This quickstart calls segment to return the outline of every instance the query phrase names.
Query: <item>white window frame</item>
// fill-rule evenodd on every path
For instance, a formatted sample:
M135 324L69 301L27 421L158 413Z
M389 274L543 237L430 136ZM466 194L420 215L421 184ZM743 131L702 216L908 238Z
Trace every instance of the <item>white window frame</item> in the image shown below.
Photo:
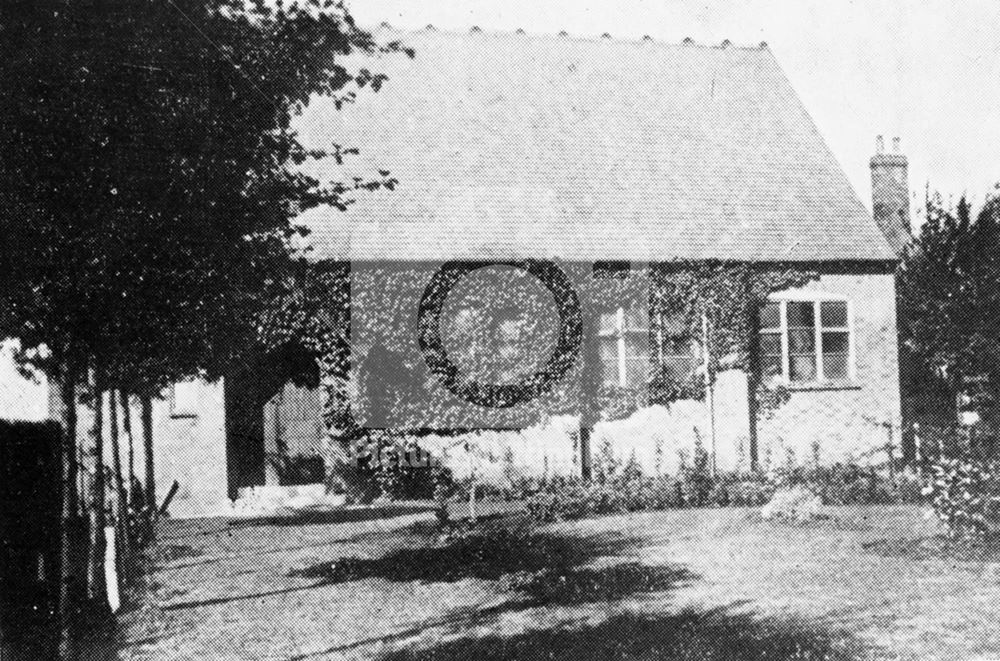
M768 300L779 304L782 373L774 376L787 385L825 383L836 383L853 382L857 381L853 302L843 295L819 292L785 292L771 295ZM790 376L790 356L788 335L787 306L789 302L812 303L814 312L815 375L816 379L809 381L791 381ZM848 341L847 370L847 378L827 379L824 374L823 365L822 334L824 330L835 332L846 332ZM843 302L846 306L846 326L826 327L822 326L821 305L825 302Z
M615 321L613 329L598 331L599 338L615 338L617 370L618 374L617 385L623 388L628 387L627 370L626 339L628 335L644 332L648 335L650 330L648 326L642 330L627 330L625 322L625 308L620 306L613 313Z

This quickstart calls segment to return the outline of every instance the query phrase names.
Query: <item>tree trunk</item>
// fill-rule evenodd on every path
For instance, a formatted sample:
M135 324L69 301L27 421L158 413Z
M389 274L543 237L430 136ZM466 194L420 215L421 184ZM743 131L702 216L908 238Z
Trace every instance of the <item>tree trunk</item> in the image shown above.
M120 523L127 506L127 495L121 461L118 422L118 401L117 390L112 389L108 392L109 402L109 411L110 437L112 446L113 464L117 499L115 515Z
M103 457L104 452L103 431L103 400L102 379L100 374L95 368L93 376L93 394L94 418L91 435L94 458L95 477L93 499L93 514L90 518L90 558L88 576L88 596L94 601L102 599L104 594L103 583L104 530L105 525L106 485Z
M157 504L156 497L154 462L153 432L152 417L152 399L147 395L142 395L140 399L141 405L141 420L145 466L145 476L146 504L154 512Z
M112 388L109 392L109 410L114 472L116 484L116 494L113 525L116 534L110 539L117 540L122 553L121 562L125 569L122 573L129 577L131 573L131 547L128 526L129 496L122 467L119 430L118 425L118 407L120 391ZM112 599L118 599L112 587L118 587L109 585L109 594L115 595ZM111 557L117 557L114 549L110 549ZM112 605L112 610L116 610L117 606Z
M76 487L77 473L76 428L77 424L76 405L76 382L77 376L73 367L67 367L62 375L61 392L62 405L61 416L62 429L60 460L61 474L60 563L58 614L59 638L59 659L68 659L71 652L71 585L75 582L73 560L76 555L73 548L72 527L79 513Z
M131 422L131 416L129 396L123 392L119 392L122 409L122 421L128 444L128 479L127 486L130 506L132 503L133 497L132 488L135 481L134 462L134 441Z

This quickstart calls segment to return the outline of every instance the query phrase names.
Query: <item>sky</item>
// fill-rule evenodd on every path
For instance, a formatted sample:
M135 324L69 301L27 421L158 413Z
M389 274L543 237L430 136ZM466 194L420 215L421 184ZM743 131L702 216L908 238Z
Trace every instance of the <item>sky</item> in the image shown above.
M922 206L927 187L954 201L965 192L975 204L1000 181L1000 3L996 0L949 0L854 2L830 0L737 0L712 2L684 0L423 0L354 0L347 5L360 25L373 27L384 21L400 29L419 29L431 23L438 29L464 31L475 25L485 30L513 31L519 28L534 34L557 34L561 29L578 36L598 36L607 31L615 38L634 39L647 35L671 43L690 37L700 43L716 44L727 38L737 45L753 45L766 41L862 200L870 208L870 174L868 162L875 149L875 135L884 135L887 149L896 135L910 164L910 184L915 210Z

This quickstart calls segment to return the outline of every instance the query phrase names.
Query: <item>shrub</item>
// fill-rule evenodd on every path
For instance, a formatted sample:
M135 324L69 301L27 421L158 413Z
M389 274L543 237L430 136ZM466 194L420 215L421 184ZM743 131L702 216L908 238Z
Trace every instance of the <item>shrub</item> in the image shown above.
M898 476L897 493L898 502L905 503L923 503L926 499L923 494L925 482L919 472L910 469L906 469Z
M634 458L624 464L614 457L609 448L603 446L595 462L594 482L586 483L578 478L555 478L543 484L525 482L508 498L524 500L528 513L537 521L571 520L597 515L693 507L716 506L759 507L771 503L776 494L784 493L773 508L788 509L787 517L802 518L799 512L821 505L844 505L916 502L921 499L919 475L908 471L891 478L876 468L849 464L829 466L783 466L774 479L761 471L718 473L712 477L709 456L697 442L693 458L690 462L683 461L679 476L644 477Z
M942 459L932 467L932 477L925 493L931 497L932 507L937 516L946 526L952 536L960 537L977 536L996 536L1000 531L1000 465L995 461L985 461L965 458L961 459Z
M585 485L581 482L576 480L556 480L553 484L528 498L526 505L527 512L535 521L544 522L579 519L599 513L596 506L600 501L598 490L602 489L601 485Z
M824 505L858 505L885 504L901 502L912 502L915 496L911 478L894 478L875 467L863 466L855 464L837 464L830 466L815 465L784 468L778 471L776 482L779 486L787 488L799 486L806 487L819 496ZM905 479L909 482L904 493L903 486Z
M661 476L650 480L647 486L645 501L649 510L661 510L679 508L684 505L684 492L682 482L670 476Z
M720 480L712 499L713 503L722 506L748 506L755 507L763 505L769 501L775 492L776 486L762 473L754 472L746 474L732 474Z
M368 444L356 443L357 454L333 467L327 481L334 490L343 488L352 502L368 503L377 498L382 497L394 500L425 500L441 497L441 492L453 489L453 479L450 469L442 466L413 439L386 433L368 435ZM420 465L411 465L407 459L417 458Z
M693 460L690 466L682 465L681 470L682 491L685 503L692 506L703 506L710 503L715 485L715 479L712 475L711 466L711 458L701 442L700 436L696 435Z
M799 521L809 520L820 516L821 501L819 497L807 487L800 485L777 490L769 501L763 506L761 513L764 519L787 519Z

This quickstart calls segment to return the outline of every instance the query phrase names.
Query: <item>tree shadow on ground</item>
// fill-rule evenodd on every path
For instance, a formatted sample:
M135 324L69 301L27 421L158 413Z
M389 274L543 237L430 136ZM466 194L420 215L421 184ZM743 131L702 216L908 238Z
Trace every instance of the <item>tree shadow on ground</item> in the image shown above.
M579 535L539 532L523 522L506 519L487 522L480 527L430 544L403 548L375 558L339 557L288 572L287 577L311 579L312 583L278 588L273 590L240 595L227 595L202 600L172 603L163 607L164 612L225 604L311 590L333 585L375 578L399 582L452 582L468 578L497 580L502 577L547 570L551 571L578 566L598 557L618 554L639 544L635 538L614 532L597 535Z
M301 661L374 647L384 650L379 661L415 661L419 659L497 661L512 659L537 659L574 661L616 659L633 661L645 659L679 659L704 661L769 660L781 661L804 660L857 661L884 658L881 652L847 633L822 624L799 619L759 617L748 611L746 601L711 609L688 608L674 612L662 611L670 592L700 579L684 567L627 561L603 566L555 567L504 575L499 585L511 594L509 601L476 610L456 610L437 618L420 621L405 629L293 657L292 661ZM398 647L416 636L426 641L429 636L444 642L422 642L402 648ZM485 630L510 632L519 622L528 629L513 633L481 633Z
M804 661L808 660L857 661L890 657L846 633L795 620L769 619L738 611L733 606L703 610L685 609L675 613L651 614L628 612L617 613L596 624L588 623L576 626L571 622L543 629L533 629L512 635L488 635L455 639L432 646L418 646L388 652L379 657L379 661L415 661L419 659L496 661L542 659L551 661L679 659L705 661Z
M884 557L892 557L918 561L931 560L939 560L965 562L1000 562L1000 538L953 539L943 534L913 538L882 539L863 543L862 548L867 552Z
M259 526L282 526L325 525L348 523L354 523L407 516L432 512L436 506L431 503L391 503L353 508L336 507L330 508L321 507L313 508L289 509L285 512L275 515L256 516L228 521L230 527L239 528Z
M627 549L635 549L640 543L636 538L613 532L596 535L577 535L542 532L499 524L488 528L461 534L440 544L400 549L376 558L340 557L288 572L291 577L318 579L327 584L343 583L372 578L379 578L394 581L452 582L467 578L494 580L516 573L574 567L601 556L616 555Z
M545 607L619 603L627 599L640 600L687 584L699 578L684 568L665 566L651 566L632 561L603 566L575 566L564 564L530 570L521 569L499 577L499 587L509 598L501 603L477 609L465 608L448 612L439 617L422 620L410 627L372 638L363 639L294 657L288 661L300 661L355 650L369 646L393 644L438 628L447 635L459 635L470 628L494 624L506 615L522 613ZM424 658L418 654L412 658Z

